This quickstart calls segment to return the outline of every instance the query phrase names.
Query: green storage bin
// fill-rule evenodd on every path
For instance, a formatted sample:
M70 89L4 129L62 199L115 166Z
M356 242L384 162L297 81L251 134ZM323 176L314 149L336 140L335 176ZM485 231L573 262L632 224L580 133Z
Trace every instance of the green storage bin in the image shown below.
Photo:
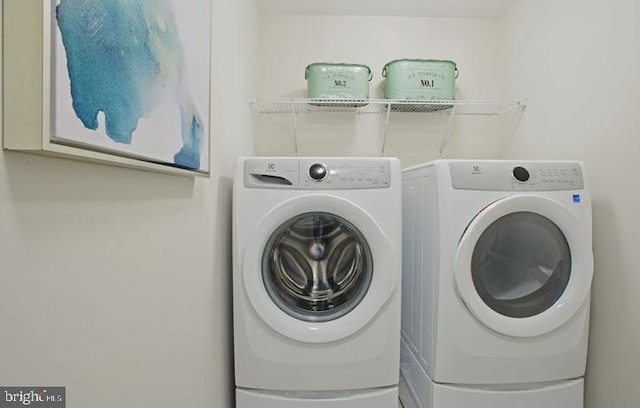
M305 70L305 78L307 81L308 98L314 99L331 100L360 100L369 98L369 82L373 76L370 69L367 65L336 63L314 63L307 66Z
M384 94L386 99L425 100L455 100L455 80L459 74L455 62L447 60L400 59L390 62L383 67L382 75L385 79Z

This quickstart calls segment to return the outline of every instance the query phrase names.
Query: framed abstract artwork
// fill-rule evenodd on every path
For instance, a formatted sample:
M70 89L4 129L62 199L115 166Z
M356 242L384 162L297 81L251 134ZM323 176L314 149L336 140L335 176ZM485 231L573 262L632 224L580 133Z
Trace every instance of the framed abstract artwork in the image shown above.
M210 84L211 0L4 0L3 17L3 96L4 148L183 175L208 175L210 170Z

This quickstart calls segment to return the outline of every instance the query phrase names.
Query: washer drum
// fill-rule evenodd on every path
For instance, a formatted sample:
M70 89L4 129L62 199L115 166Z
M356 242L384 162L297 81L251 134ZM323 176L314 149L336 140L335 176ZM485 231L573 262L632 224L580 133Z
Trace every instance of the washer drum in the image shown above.
M386 99L432 100L453 100L455 96L455 80L459 74L455 62L446 60L402 59L389 62L383 68L382 75L385 79L384 93Z

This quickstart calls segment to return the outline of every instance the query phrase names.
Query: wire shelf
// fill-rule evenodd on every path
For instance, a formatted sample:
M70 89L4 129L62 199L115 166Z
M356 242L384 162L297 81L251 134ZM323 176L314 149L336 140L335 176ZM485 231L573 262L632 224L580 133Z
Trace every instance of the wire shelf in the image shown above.
M317 112L346 112L360 114L382 114L390 112L403 113L423 113L450 114L452 110L457 114L464 115L501 115L515 113L523 109L527 104L523 101L477 101L455 100L433 100L425 101L394 99L359 99L337 100L298 98L256 98L249 101L255 113L276 114L283 114Z
M502 124L501 130L508 134L512 134L526 106L526 101L501 100L497 101L479 100L430 100L426 101L395 99L344 99L274 98L254 98L249 100L249 105L255 117L267 117L274 114L273 120L289 122L291 131L291 143L297 156L298 152L298 141L301 126L310 124L327 127L329 118L343 118L347 121L354 119L366 120L369 125L365 125L359 120L354 121L367 129L371 129L369 118L375 122L381 124L382 136L378 152L384 156L387 136L390 130L390 123L416 123L417 118L421 124L417 126L429 127L432 136L440 139L439 153L441 157L453 134L457 117L485 117L497 120ZM440 130L433 134L433 128L430 124L439 124Z

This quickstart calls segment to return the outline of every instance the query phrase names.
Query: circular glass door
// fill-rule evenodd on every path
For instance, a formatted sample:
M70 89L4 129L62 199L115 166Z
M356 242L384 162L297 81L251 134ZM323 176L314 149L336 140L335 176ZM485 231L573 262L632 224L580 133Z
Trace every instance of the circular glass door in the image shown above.
M266 290L273 302L283 311L296 319L313 322L323 322L333 320L345 315L355 308L366 294L372 279L373 264L371 250L362 233L352 224L340 216L326 212L309 212L294 217L281 224L269 238L262 256L262 276Z
M506 197L489 204L476 214L462 234L456 249L454 265L454 281L456 289L467 310L483 325L502 334L518 337L529 337L541 335L556 329L571 319L589 299L593 268L589 220L579 218L563 204L545 197L524 194Z
M480 297L492 310L503 315L516 318L523 318L538 315L556 303L566 289L571 273L571 250L564 235L557 225L544 216L530 212L514 212L499 218L486 228L477 241L471 260L471 273L474 285Z

